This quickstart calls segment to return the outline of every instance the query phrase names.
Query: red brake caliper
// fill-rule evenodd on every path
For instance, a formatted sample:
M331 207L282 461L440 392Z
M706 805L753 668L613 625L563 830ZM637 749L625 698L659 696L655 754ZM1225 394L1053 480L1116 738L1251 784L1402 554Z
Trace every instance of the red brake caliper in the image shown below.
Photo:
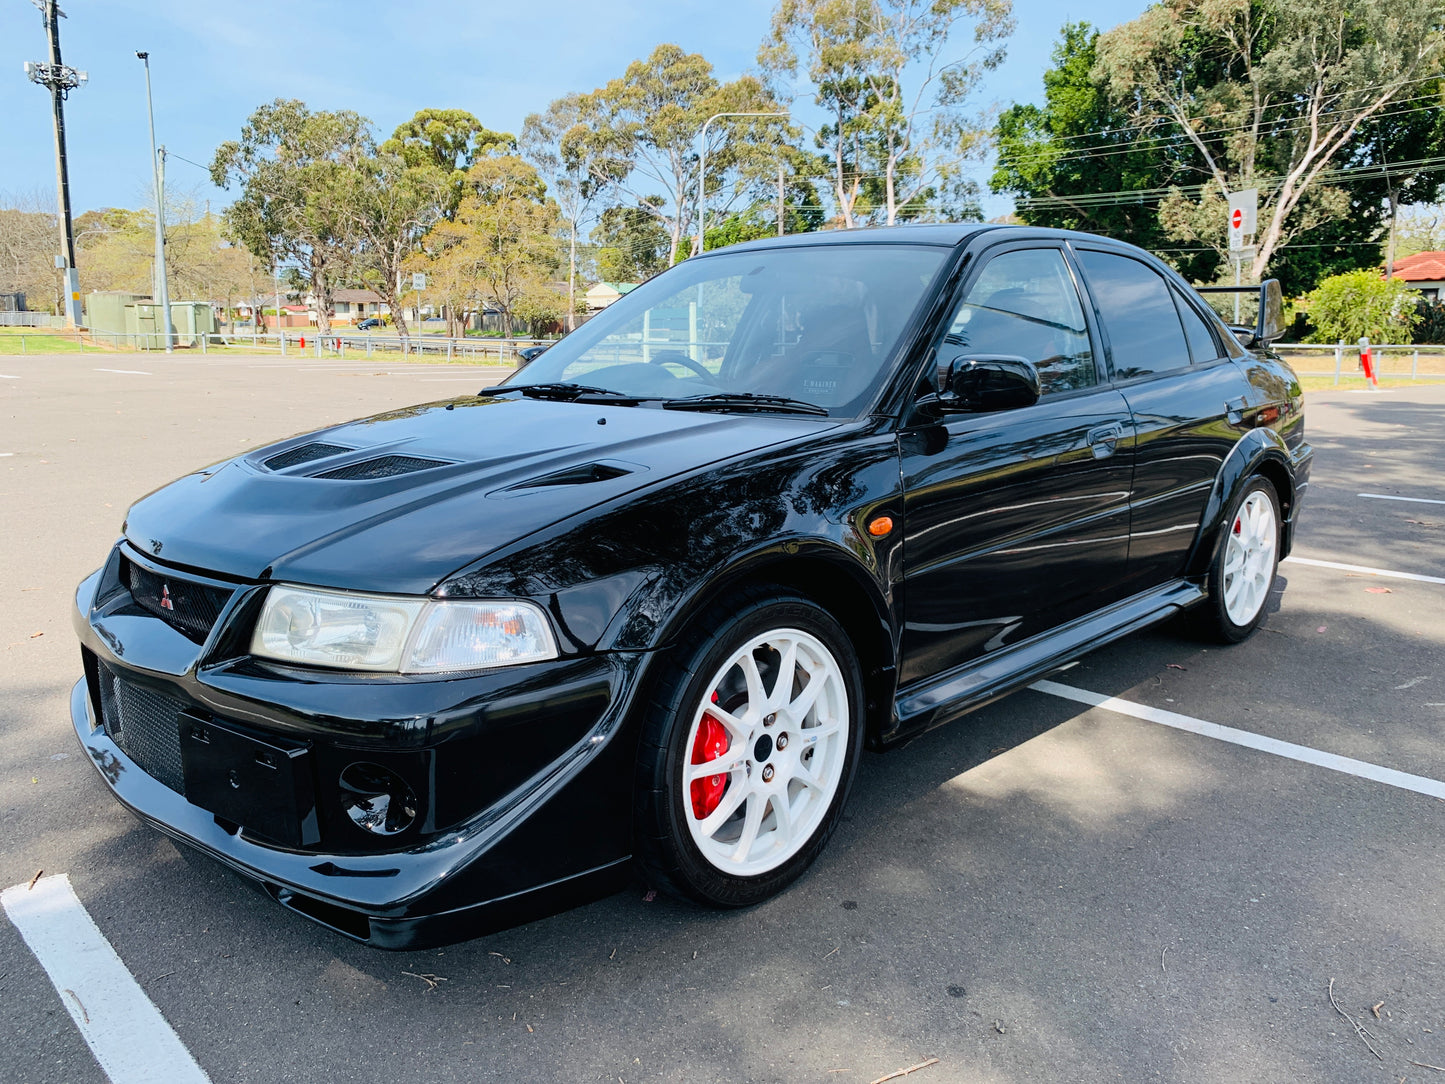
M691 755L691 763L695 765L714 760L723 755L729 747L727 732L724 726L710 714L704 714L698 728ZM727 782L726 772L717 775L699 777L691 783L690 796L695 817L701 821L716 809L725 793Z

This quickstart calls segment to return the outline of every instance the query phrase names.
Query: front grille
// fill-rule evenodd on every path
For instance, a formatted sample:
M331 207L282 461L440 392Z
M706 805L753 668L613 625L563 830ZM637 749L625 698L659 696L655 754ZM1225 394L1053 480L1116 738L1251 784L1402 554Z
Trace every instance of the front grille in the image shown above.
M318 442L312 442L288 450L265 460L265 466L272 471L279 471L311 461L328 457L352 450L346 447Z
M179 576L159 574L125 559L124 578L135 602L144 609L158 617L197 643L203 643L231 596L231 590L199 583Z
M319 478L353 480L384 478L447 465L446 461L398 455L388 455L336 468L315 476Z
M183 791L183 772L180 747L179 715L185 706L181 701L157 690L126 680L101 662L97 668L101 720L105 733L146 773L178 793Z

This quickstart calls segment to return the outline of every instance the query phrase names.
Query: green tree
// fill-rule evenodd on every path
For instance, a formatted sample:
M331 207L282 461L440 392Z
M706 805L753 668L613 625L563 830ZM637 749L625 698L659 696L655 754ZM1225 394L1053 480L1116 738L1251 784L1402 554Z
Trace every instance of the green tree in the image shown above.
M316 301L319 331L328 334L333 285L345 272L356 247L353 215L348 203L355 189L346 177L376 152L367 119L351 111L313 112L298 100L278 99L257 109L243 127L239 141L227 141L217 148L211 167L211 178L218 187L240 186L240 197L226 210L224 218L228 233L270 266L291 262L303 276Z
M670 236L650 206L614 206L604 210L591 234L592 241L597 246L595 256L599 279L610 282L641 283L669 267Z
M644 60L632 61L625 74L582 98L583 124L577 153L585 153L593 176L600 185L653 214L669 234L669 263L676 262L683 240L695 225L698 161L696 149L703 123L717 113L782 111L778 103L758 79L746 75L726 84L717 81L710 63L701 54L688 54L674 44L661 44ZM722 214L775 171L780 124L778 120L730 117L714 122L707 131L707 195ZM661 196L661 202L649 202L650 196Z
M928 216L960 217L972 211L978 189L963 174L964 165L983 143L988 127L964 108L983 76L1003 62L1004 42L1014 28L1011 0L781 0L759 57L762 67L778 76L793 77L802 67L815 89L815 101L831 115L817 137L831 162L833 194L843 226L877 217L887 223ZM949 45L966 24L972 44L961 55Z
M337 174L334 181L348 189L335 194L336 204L344 209L347 233L358 241L351 265L352 273L383 296L400 336L405 340L409 334L402 302L401 278L408 259L417 249L425 232L444 212L453 192L450 176L426 158L411 166L403 156L383 151L360 162L356 168Z
M1014 195L1018 217L1028 224L1052 228L1082 230L1123 239L1148 249L1160 249L1169 243L1154 204L1144 194L1164 186L1193 160L1192 150L1169 138L1169 126L1161 120L1152 130L1140 131L1133 122L1125 104L1116 100L1103 81L1095 77L1099 31L1085 22L1065 24L1052 53L1053 66L1043 76L1044 105L1015 104L1000 115L996 128L997 162L991 181L992 190ZM1197 280L1214 276L1214 257L1183 254L1174 261L1183 273Z
M20 292L26 294L27 306L36 312L48 307L54 314L62 311L63 280L54 266L54 255L60 250L60 234L56 217L43 196L36 194L19 197L10 196L0 199L0 292Z
M567 232L568 246L568 285L567 308L570 323L578 310L577 295L579 256L578 244L582 224L608 181L613 180L624 167L621 163L598 161L598 147L587 124L592 114L585 96L574 92L552 102L545 112L531 114L524 121L521 143L522 150L536 166L557 203Z
M430 167L439 171L451 181L451 197L443 208L448 217L453 215L461 198L466 172L477 159L486 154L515 152L517 141L511 133L489 129L470 112L460 109L421 109L410 119L397 127L390 138L381 145L381 152L399 156L408 168L415 169Z
M1180 190L1161 205L1161 219L1171 236L1224 250L1223 199L1232 191L1257 187L1261 194L1257 251L1250 269L1252 279L1262 277L1278 250L1296 236L1349 212L1349 198L1331 185L1331 170L1346 160L1364 125L1439 71L1445 42L1445 10L1437 0L1168 0L1104 34L1098 44L1098 72L1118 100L1129 102L1135 120L1143 124L1160 115L1169 119L1197 154L1198 199Z
M1315 330L1312 339L1318 342L1339 342L1354 343L1363 335L1376 343L1409 343L1412 329L1422 317L1417 307L1422 297L1399 279L1384 278L1377 272L1358 270L1326 278L1307 297L1309 319Z
M465 190L454 219L437 223L423 241L423 252L408 265L436 275L437 289L446 291L455 304L490 304L501 314L504 335L512 336L516 320L539 321L545 312L561 309L561 295L549 297L548 277L559 264L556 236L558 212L535 168L516 155L496 155L478 159L467 172Z

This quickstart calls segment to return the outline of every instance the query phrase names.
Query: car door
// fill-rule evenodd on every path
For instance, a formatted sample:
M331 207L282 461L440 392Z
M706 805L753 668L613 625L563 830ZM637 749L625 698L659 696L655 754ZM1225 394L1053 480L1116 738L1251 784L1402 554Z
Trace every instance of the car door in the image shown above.
M1014 410L913 419L901 433L900 448L904 503L904 537L900 684L921 682L1120 598L1127 562L1128 508L1134 441L1128 406L1119 391L1108 384L1098 345L1088 325L1072 268L1059 244L1038 241L991 249L959 292L950 317L933 348L940 368L958 356L1003 353L1027 358L1040 372L1042 395L1036 404Z
M1137 435L1134 470L1128 579L1133 592L1179 576L1196 536L1211 489L1225 457L1240 436L1248 386L1190 297L1156 268L1142 260L1117 251L1078 246L1075 252L1101 325L1115 383L1131 407Z

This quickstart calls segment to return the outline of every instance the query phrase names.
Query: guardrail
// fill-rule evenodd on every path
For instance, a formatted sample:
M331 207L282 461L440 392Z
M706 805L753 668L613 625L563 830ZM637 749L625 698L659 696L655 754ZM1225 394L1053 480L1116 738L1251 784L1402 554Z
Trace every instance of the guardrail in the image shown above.
M172 348L181 355L206 354L218 349L238 350L287 357L331 359L399 357L408 360L462 361L512 367L519 362L516 351L526 346L549 345L553 340L529 338L453 338L421 334L404 337L341 329L321 336L314 329L295 329L274 333L176 333ZM123 333L80 329L48 334L0 336L0 353L110 352L156 352L165 349L161 333ZM4 349L18 340L18 351Z
M1430 344L1369 344L1374 356L1379 379L1445 380L1445 346L1434 346ZM1348 354L1353 366L1358 364L1358 346L1341 342L1334 344L1296 344L1276 343L1273 348L1283 355L1321 353L1332 359L1334 368L1327 370L1308 370L1296 366L1297 375L1333 377L1333 383L1338 385L1344 372ZM1422 352L1426 360L1426 371L1421 370ZM1408 373L1403 364L1406 356L1409 361ZM1396 366L1387 366L1387 360L1396 361Z

